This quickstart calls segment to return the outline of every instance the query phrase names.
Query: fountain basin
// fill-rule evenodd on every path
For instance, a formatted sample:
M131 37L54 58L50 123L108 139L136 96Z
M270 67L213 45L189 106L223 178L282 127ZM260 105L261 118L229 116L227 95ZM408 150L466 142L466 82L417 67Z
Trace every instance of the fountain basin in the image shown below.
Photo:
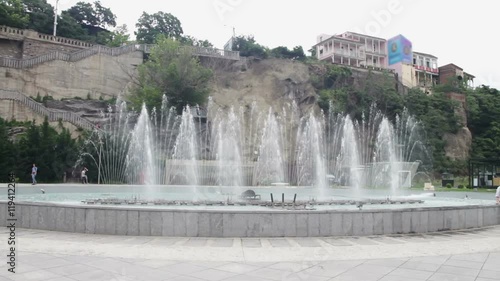
M437 199L423 195L401 195L405 198L423 198L424 203L404 204L366 204L367 200L360 210L356 204L311 204L312 201L304 201L300 208L291 208L292 197L285 193L285 204L280 206L282 190L275 188L257 189L257 193L275 192L275 204L262 206L242 205L237 200L227 201L222 205L207 205L202 203L211 201L196 201L190 202L178 200L179 204L173 205L136 204L116 205L85 204L80 201L98 196L111 198L119 197L115 187L80 185L76 187L42 186L46 193L42 195L38 188L22 187L17 189L15 214L17 227L35 229L85 233L119 235L200 237L278 237L355 236L387 234L421 233L483 227L500 224L500 206L494 204L493 200L472 199L466 200L458 198L442 197L438 193ZM7 222L7 201L0 201L0 225L5 226ZM135 194L129 190L140 187L123 186L123 197L131 198ZM338 199L348 194L341 190L332 190ZM299 192L299 197L305 197L298 191L307 192L302 187L288 192ZM95 188L100 188L100 193L91 193ZM89 192L87 198L80 192ZM65 189L67 193L61 193L61 189ZM492 194L484 194L485 199ZM377 192L371 195L377 198Z

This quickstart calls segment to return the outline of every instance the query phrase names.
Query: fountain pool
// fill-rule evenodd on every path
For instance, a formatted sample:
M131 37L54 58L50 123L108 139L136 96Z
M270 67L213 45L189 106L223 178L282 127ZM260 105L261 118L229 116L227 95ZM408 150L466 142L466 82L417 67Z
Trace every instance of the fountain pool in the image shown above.
M387 196L387 190L364 190L365 197L358 197L358 193L351 189L339 188L329 188L321 200L316 197L317 192L311 187L250 187L259 197L242 199L233 187L200 186L196 187L184 186L102 185L60 185L18 185L16 197L16 217L18 227L49 230L100 234L197 237L264 237L374 235L382 234L420 233L481 227L500 224L500 206L494 204L489 193L472 192L468 193L462 192L448 192L434 193L406 190ZM8 203L0 200L0 220L5 226ZM199 200L193 201L190 192L197 191ZM145 187L156 196L150 197L144 191Z
M206 110L186 107L180 115L164 99L161 108L148 112L144 106L139 114L127 111L126 103L120 101L112 108L103 129L91 132L81 151L81 158L75 166L76 173L84 166L89 168L89 176L96 175L99 185L63 184L59 185L19 186L16 196L16 218L18 227L63 231L102 234L182 236L187 237L251 237L328 236L418 233L489 226L500 223L500 208L481 193L469 193L469 199L464 199L465 193L423 193L410 191L415 175L428 175L432 170L432 158L425 146L425 133L419 123L407 111L390 119L375 108L358 120L336 111L332 104L328 112L302 112L293 101L280 108L258 108L255 104L221 109L211 100ZM7 202L0 200L0 223L5 225L8 208Z

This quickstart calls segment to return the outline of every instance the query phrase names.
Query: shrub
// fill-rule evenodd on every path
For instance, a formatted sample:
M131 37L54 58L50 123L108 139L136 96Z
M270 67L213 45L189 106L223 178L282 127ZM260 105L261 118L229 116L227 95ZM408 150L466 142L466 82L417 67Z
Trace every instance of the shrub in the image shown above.
M452 188L452 187L451 183L447 183L446 186L446 188Z
M458 185L459 190L460 189L463 189L465 187L462 185Z

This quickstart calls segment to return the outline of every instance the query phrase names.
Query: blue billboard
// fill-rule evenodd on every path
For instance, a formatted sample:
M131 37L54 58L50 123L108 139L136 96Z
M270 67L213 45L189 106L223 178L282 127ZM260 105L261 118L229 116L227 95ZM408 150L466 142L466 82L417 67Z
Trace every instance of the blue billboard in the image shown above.
M402 35L397 36L392 38L388 40L388 65L396 64L400 62L405 63L412 64L413 60L412 47L412 43Z

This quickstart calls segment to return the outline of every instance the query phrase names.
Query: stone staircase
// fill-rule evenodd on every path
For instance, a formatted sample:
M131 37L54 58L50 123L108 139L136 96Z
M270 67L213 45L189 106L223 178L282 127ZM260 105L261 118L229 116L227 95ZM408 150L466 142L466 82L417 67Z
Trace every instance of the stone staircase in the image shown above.
M18 59L6 57L0 57L0 67L7 67L21 69L31 68L37 65L54 60L58 60L70 62L74 62L82 60L91 56L101 54L111 56L118 56L136 51L140 51L144 53L149 53L154 45L144 44L136 44L112 48L99 45L94 45L86 49L70 53L59 51L53 51L36 57L24 59ZM233 60L240 60L239 51L230 51L211 48L184 46L180 48L187 48L192 50L194 56L198 56L218 58Z
M12 100L17 102L31 109L35 113L48 117L48 121L57 121L68 122L78 127L89 130L95 129L95 125L89 121L71 112L65 111L57 111L48 109L48 108L23 94L16 91L12 91L0 89L0 100Z
M136 51L144 51L150 48L146 45L128 45L120 47L112 48L104 46L97 45L86 49L70 53L59 51L54 51L36 57L24 59L19 59L4 57L0 57L0 67L7 67L21 69L30 68L43 63L55 60L60 60L70 62L76 62L94 55L101 54L112 56L118 56Z

